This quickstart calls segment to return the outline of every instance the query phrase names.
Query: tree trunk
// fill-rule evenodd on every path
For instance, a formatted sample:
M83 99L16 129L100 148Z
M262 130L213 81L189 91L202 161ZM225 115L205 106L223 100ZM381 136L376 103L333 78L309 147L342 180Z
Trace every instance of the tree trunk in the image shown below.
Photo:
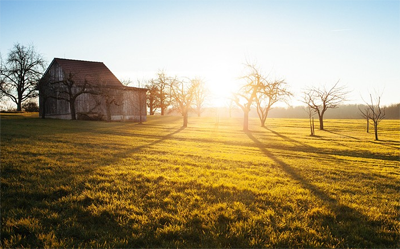
M313 137L315 135L315 131L314 120L314 116L312 119L312 133Z
M261 119L261 127L265 127L265 123L266 119Z
M22 111L22 91L21 93L19 89L18 92L18 98L16 103L17 105L17 111Z
M379 140L378 137L378 123L376 122L374 122L374 126L375 138L376 141Z
M264 111L262 110L261 109L261 114L262 116L260 118L261 123L261 127L265 127L265 123L269 112L269 108L265 109Z
M369 118L367 116L367 133L369 133Z
M309 120L310 124L310 135L313 136L314 136L315 132L314 127L314 118L313 117L311 118L310 116Z
M139 124L142 124L143 123L142 118L142 113L140 110L139 117Z
M323 115L319 115L320 130L324 130L323 117Z
M70 108L71 116L71 120L76 120L75 109L75 105L74 100L70 100Z
M188 114L186 111L183 115L183 127L185 127L186 128L188 124Z
M244 113L243 129L243 131L248 131L248 121L249 111L245 110Z
M106 115L107 121L111 121L111 112L110 103L107 103L106 101Z
M17 107L17 111L22 111L22 105L21 101L18 100Z

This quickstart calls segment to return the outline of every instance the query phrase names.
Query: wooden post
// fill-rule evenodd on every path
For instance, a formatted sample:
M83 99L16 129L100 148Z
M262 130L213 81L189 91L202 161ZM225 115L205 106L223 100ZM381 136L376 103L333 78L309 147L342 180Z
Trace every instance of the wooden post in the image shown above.
M312 136L316 135L315 134L315 130L314 121L314 116L312 119Z

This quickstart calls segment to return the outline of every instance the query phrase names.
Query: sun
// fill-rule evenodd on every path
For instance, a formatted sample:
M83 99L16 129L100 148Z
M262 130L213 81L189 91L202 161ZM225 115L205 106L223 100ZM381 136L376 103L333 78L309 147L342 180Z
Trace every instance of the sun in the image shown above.
M228 105L232 98L232 94L237 91L238 85L238 80L232 72L228 72L220 71L207 75L206 81L207 87L210 93L209 105L213 107L223 107Z
M209 100L210 106L215 107L223 107L228 105L231 100L232 96L232 93L235 92L234 82L223 81L222 79L218 80L219 79L215 79L213 80L208 82L208 88L210 92L210 96Z

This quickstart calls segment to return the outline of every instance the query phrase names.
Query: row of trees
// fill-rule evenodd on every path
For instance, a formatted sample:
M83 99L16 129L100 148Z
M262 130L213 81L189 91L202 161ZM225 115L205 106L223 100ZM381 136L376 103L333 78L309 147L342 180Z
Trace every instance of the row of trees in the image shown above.
M239 91L233 94L232 99L242 110L244 114L243 129L244 131L248 131L248 119L251 108L255 103L262 128L264 127L269 112L275 103L282 101L287 101L293 94L287 90L287 84L284 79L274 80L269 80L267 75L262 74L256 66L249 63L245 65L247 72L240 78L243 80L243 84L239 90Z
M147 90L147 104L150 115L154 115L158 109L163 116L168 111L178 111L183 117L183 126L186 127L188 123L188 112L193 109L200 117L206 100L210 95L202 78L180 78L167 76L164 71L160 71L155 79L149 80L146 85ZM35 50L31 45L29 48L16 43L5 61L1 58L0 73L0 98L7 97L17 105L17 111L21 111L23 102L38 96L38 89L45 86L37 85L44 71L45 60ZM237 92L233 93L231 99L243 112L243 130L248 131L248 119L251 108L255 107L262 126L264 126L269 112L277 102L287 102L293 95L287 88L287 84L284 79L271 80L254 65L245 63L246 72L240 79L243 83ZM335 108L346 100L346 96L349 92L345 86L341 86L338 81L331 88L321 87L310 87L303 92L303 101L308 109L310 120L315 113L318 117L320 130L324 129L324 115L328 109ZM370 102L365 102L368 106L364 109L359 109L362 116L367 119L367 124L371 119L374 125L375 139L378 140L377 132L379 123L385 116L385 109L380 106L380 96L374 97L370 95ZM67 92L66 100L70 102L71 113L73 113L75 100L80 93L71 95L70 87L74 84L73 75L68 75L63 83ZM314 134L314 123L310 122L311 134ZM115 102L115 98L109 98L110 105ZM86 92L88 87L82 87L82 93ZM46 100L46 89L41 89L44 94Z
M287 90L287 84L284 79L272 80L268 80L268 77L262 74L258 68L250 64L246 64L247 72L242 78L244 82L238 92L233 95L234 102L242 109L244 116L243 130L248 132L248 117L252 106L256 106L257 113L263 127L265 126L265 122L269 112L275 103L282 101L287 102L288 99L293 96L291 92ZM308 88L303 91L303 101L308 111L311 135L315 134L313 114L317 114L319 121L319 129L324 131L324 115L328 109L336 108L345 101L349 92L346 86L340 85L338 80L331 88L315 86ZM369 132L369 122L372 121L374 129L375 140L378 140L378 126L380 122L385 116L385 109L380 104L381 96L374 96L370 95L370 101L364 101L366 105L364 109L360 109L360 113L367 121L367 132Z
M176 77L168 77L164 71L160 71L155 79L151 79L147 85L148 93L148 97L147 101L150 115L154 115L157 110L160 110L161 115L165 115L167 110L172 111L177 111L182 114L184 120L182 125L186 128L189 110L194 110L199 117L201 115L206 99L210 97L210 93L207 89L203 80L199 78L187 79L179 79ZM239 107L243 110L244 116L243 130L248 131L248 119L251 108L254 104L256 106L258 115L262 126L264 126L269 112L277 102L282 101L286 102L293 95L287 89L287 84L284 79L274 80L269 80L267 76L261 74L259 69L254 65L246 64L247 73L241 79L244 83L238 92L232 94L231 100Z
M154 115L158 109L161 115L165 115L167 111L171 112L176 111L180 113L183 117L183 126L187 128L188 120L188 115L190 110L195 110L195 111L199 117L202 113L205 102L208 95L208 91L205 84L205 81L198 77L192 78L188 78L168 77L164 71L160 71L157 75L157 78L149 80L146 86L147 90L147 103L149 110L149 114Z

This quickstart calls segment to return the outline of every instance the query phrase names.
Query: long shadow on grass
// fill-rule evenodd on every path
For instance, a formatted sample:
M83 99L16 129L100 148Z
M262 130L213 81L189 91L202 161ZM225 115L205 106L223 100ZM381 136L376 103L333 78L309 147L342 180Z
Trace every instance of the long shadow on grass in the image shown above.
M51 167L39 182L36 178L23 170L10 165L2 165L2 180L1 189L1 207L3 212L1 219L2 225L8 220L13 220L15 210L23 212L27 219L38 220L41 225L40 232L46 233L53 232L60 241L65 240L65 244L60 247L92 247L89 240L98 240L104 244L97 244L97 247L103 247L105 242L111 243L116 235L111 231L117 231L131 234L131 228L124 226L117 222L117 216L112 212L105 210L94 214L87 210L92 205L100 205L105 204L89 196L84 196L85 185L88 179L98 167L93 167L89 165L82 165L82 167ZM8 229L2 229L1 236L1 244L6 240L11 240L13 236L23 236L21 240L15 242L12 247L46 247L39 238L39 231L33 231L32 224L14 224L8 225ZM153 142L114 154L105 162L94 162L95 165L113 163L119 158L164 141L170 138L184 129L183 127L168 134ZM130 247L142 247L157 246L157 243L151 244L152 237L147 236L143 239L131 242ZM50 180L48 184L44 179L51 179L52 174L56 177L61 177L60 184L67 189L54 187L57 182ZM55 218L39 213L41 209L48 209L57 214ZM116 244L110 247L127 247L123 244ZM13 186L10 179L21 183ZM22 176L20 180L15 175ZM41 167L47 169L48 165ZM109 180L105 177L104 181Z
M310 190L315 196L321 200L335 213L335 217L319 217L325 225L326 223L334 237L335 236L338 240L344 239L344 245L352 247L366 247L387 246L391 246L395 238L387 239L394 234L391 234L380 231L380 227L384 225L379 222L369 220L369 218L356 210L348 206L342 204L319 188L311 183L294 168L280 159L267 149L266 146L253 136L251 132L246 132L247 135L264 154L271 159L278 165L293 179L301 184L306 189Z
M263 127L267 130L279 137L283 139L293 143L304 147L309 148L314 150L315 148L311 146L304 143L300 142L296 140L281 134L269 128L265 127Z
M63 226L63 230L59 229L54 233L59 237L71 241L68 247L78 246L87 247L90 240L96 240L98 246L108 242L109 247L127 247L131 248L148 247L228 248L235 247L240 248L261 247L266 243L271 243L268 232L263 230L263 226L258 226L253 223L246 223L259 233L253 234L247 234L245 229L237 234L230 229L232 225L239 221L244 223L250 220L249 211L243 206L237 206L238 202L250 207L265 206L274 209L279 214L278 205L272 201L265 204L259 203L258 194L248 190L237 189L236 187L223 185L215 186L204 185L195 181L174 181L168 180L161 176L157 177L150 177L140 174L129 174L122 176L127 185L131 186L130 190L132 194L125 200L131 205L123 206L116 210L106 209L94 214L87 209L99 206L112 206L113 202L107 203L100 199L87 196L78 200L76 204L63 203L58 209L67 210L62 218L68 220ZM290 242L282 242L281 247L290 247ZM254 245L251 241L255 236L259 239ZM118 217L123 217L124 223L119 222ZM180 228L176 230L168 230L168 227ZM120 245L113 241L126 241ZM35 246L36 244L24 244L24 246ZM270 225L276 229L275 224ZM123 195L128 193L117 193ZM45 218L44 222L48 222Z
M184 127L182 127L178 129L177 130L166 135L161 137L160 139L150 143L146 145L135 147L134 151L131 152L137 151L150 146L160 143L168 139L171 139L172 136L180 132L186 128Z
M370 141L370 143L371 143L387 147L391 148L396 149L398 150L400 146L400 142L399 141L391 140L380 140L376 141Z
M324 149L314 147L286 136L279 133L266 127L264 128L279 137L283 139L292 143L301 146L294 149L297 151L317 153L325 156L328 158L332 158L332 160L337 160L331 156L333 155L331 152ZM385 160L396 160L396 156L377 155L370 153L363 153L352 151L336 151L334 155L341 155L355 157L380 159ZM369 173L370 174L363 174L364 179L380 178L378 181L387 182L385 181L391 182L396 181L395 178L389 178L389 177L377 174L373 174ZM389 188L396 189L394 185ZM387 186L391 186L389 183Z
M132 146L132 148L128 149L124 149L115 153L111 154L105 161L104 159L98 163L100 164L98 165L107 166L114 165L117 161L123 158L126 158L144 149L148 148L152 146L160 143L166 140L170 139L176 134L180 132L186 128L182 127L172 132L165 135L157 136L156 135L157 140L138 146ZM154 136L140 136L143 137L149 137L154 138ZM137 137L139 135L135 134L131 136L133 136ZM92 167L91 170L95 170Z
M340 136L341 136L352 139L356 140L360 140L360 139L355 137L346 135L339 133L324 129L325 133L326 132Z
M299 146L294 150L304 152L309 152L327 155L329 156L336 155L352 157L367 158L386 160L394 161L398 161L398 156L394 155L389 155L372 153L368 151L345 150L336 150L334 154L332 154L332 151L327 150L324 148L319 148L300 142L289 137L283 135L277 132L265 127L265 129L271 132L277 136L282 138L287 141L291 142Z

